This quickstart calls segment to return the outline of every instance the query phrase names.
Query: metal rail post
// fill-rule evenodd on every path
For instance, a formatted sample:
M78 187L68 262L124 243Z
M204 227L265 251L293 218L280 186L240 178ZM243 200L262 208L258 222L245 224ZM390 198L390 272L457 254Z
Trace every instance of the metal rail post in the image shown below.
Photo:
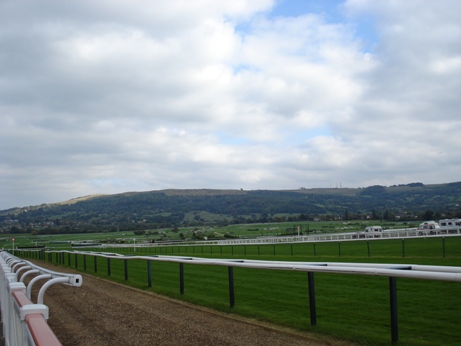
M398 325L397 302L397 297L396 278L394 277L389 277L390 299L390 304L391 326L391 337L392 343L397 343L398 341Z
M152 287L152 269L151 271L152 267L151 262L152 262L151 260L147 260L147 269L148 283L148 287Z
M317 324L316 317L316 305L315 296L314 277L314 273L312 272L308 272L308 281L309 299L310 315L311 325L315 326Z
M233 308L235 304L234 291L234 281L233 272L233 268L234 267L230 266L228 268L229 290L230 306L232 308Z
M180 294L184 294L184 265L183 263L179 263L180 271ZM202 248L203 250L203 247Z

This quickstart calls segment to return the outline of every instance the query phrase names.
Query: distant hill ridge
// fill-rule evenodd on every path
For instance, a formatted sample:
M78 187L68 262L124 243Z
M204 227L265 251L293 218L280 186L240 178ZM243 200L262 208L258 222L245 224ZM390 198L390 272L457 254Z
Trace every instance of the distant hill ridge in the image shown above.
M307 188L280 190L259 190L227 189L170 189L146 191L135 191L112 194L97 194L78 197L65 201L19 208L13 208L5 210L0 210L0 214L11 212L16 213L25 209L49 207L63 205L69 205L96 199L104 199L121 198L126 197L131 199L137 196L141 198L146 195L150 195L161 194L169 197L188 196L204 197L205 196L221 196L232 195L265 194L268 196L271 194L282 194L286 193L314 195L355 196L362 196L380 194L384 193L393 195L404 194L414 195L420 192L424 194L431 193L448 193L448 195L455 194L461 187L461 182L455 182L451 183L439 184L408 183L410 184L393 185L388 187L379 185L370 186L365 188Z
M361 188L301 188L294 190L265 190L173 189L139 192L129 192L107 195L89 195L54 204L45 204L23 208L16 208L0 211L0 220L3 226L11 227L11 219L24 227L31 225L47 225L85 228L90 230L124 226L129 227L152 227L201 224L218 220L225 222L247 222L255 220L267 221L281 215L308 218L319 216L331 218L364 218L369 216L394 219L412 218L430 210L436 216L461 217L460 211L461 199L461 181L453 183L425 185L421 183L402 184L387 187L378 185Z

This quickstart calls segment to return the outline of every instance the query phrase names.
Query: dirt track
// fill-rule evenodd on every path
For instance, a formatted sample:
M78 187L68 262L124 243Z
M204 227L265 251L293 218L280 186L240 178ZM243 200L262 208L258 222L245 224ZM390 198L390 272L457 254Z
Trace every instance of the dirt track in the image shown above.
M50 287L46 293L44 303L49 306L50 312L49 324L62 344L71 346L80 345L125 345L176 345L294 345L349 345L351 344L330 340L322 340L313 335L303 334L254 321L234 318L227 315L158 296L153 293L134 289L83 274L83 284L80 288L57 285ZM63 271L52 265L40 261L39 265L58 271Z

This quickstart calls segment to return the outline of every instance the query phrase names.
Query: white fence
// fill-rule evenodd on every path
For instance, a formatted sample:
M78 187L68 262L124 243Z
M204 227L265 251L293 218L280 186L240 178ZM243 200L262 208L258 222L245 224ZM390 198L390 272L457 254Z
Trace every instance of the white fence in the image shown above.
M247 239L242 238L236 239L214 240L192 241L189 242L185 241L165 241L153 243L140 243L117 244L113 243L109 244L96 244L86 243L85 245L89 247L110 248L134 248L172 246L182 246L219 245L223 246L228 245L255 245L291 243L320 242L355 241L360 240L399 239L433 237L444 237L457 236L461 235L461 229L451 230L439 230L436 235L426 234L415 228L408 228L404 229L391 229L378 233L351 232L347 233L333 233L327 234L321 233L314 233L309 235L289 236L272 236Z
M49 316L49 310L47 306L43 304L44 295L47 289L52 285L58 283L62 283L74 286L81 286L82 282L81 275L68 274L55 272L42 268L28 261L22 260L6 252L2 251L0 254L0 299L3 327L3 334L5 345L10 346L35 345L40 346L53 346L61 344L46 322ZM31 299L32 289L33 286L38 280L48 279L40 288L37 299L37 303L33 303ZM26 286L24 282L25 278L30 275L36 275Z
M112 253L61 250L63 251L47 251L49 261L53 261L54 253L56 263L66 265L64 254L68 253L67 264L71 265L71 254L75 256L74 262L77 266L79 256L83 257L84 270L86 270L86 257L93 257L94 271L97 272L97 258L107 259L107 275L111 277L111 261L123 261L125 280L128 280L129 261L146 261L146 267L148 283L148 287L152 287L152 271L151 262L171 262L179 264L179 280L180 294L184 294L185 281L184 272L184 264L223 266L228 267L229 302L231 309L235 304L233 267L273 270L306 272L308 275L309 305L311 324L317 325L315 292L314 285L314 273L349 274L353 275L380 276L389 277L391 327L391 339L394 344L398 341L397 287L396 282L397 278L421 279L442 281L461 282L461 267L405 264L348 263L336 262L303 262L269 261L238 259L221 259L180 256L163 256L159 255L149 256L128 256Z
M234 284L234 276L233 271L234 267L273 270L306 272L308 277L310 319L313 326L317 324L314 282L314 273L349 274L353 275L380 276L389 277L389 283L391 323L391 338L393 343L398 341L397 289L396 284L397 278L402 278L461 282L461 267L405 264L348 263L336 262L303 262L269 261L238 259L226 259L204 258L184 256L164 256L160 255L142 256L126 256L114 253L60 250L62 251L45 251L47 260L62 265L70 265L72 261L77 269L79 261L83 264L83 270L87 271L87 258L92 257L94 272L98 272L98 262L104 259L108 263L104 266L107 271L107 275L111 276L111 265L120 268L121 262L124 269L124 277L127 282L129 275L129 261L146 261L147 286L152 288L152 262L171 262L179 264L179 282L180 294L184 294L185 281L184 270L184 264L224 266L228 268L229 301L231 309L235 305ZM23 254L32 257L37 255L37 250L24 250ZM116 275L121 276L120 271Z

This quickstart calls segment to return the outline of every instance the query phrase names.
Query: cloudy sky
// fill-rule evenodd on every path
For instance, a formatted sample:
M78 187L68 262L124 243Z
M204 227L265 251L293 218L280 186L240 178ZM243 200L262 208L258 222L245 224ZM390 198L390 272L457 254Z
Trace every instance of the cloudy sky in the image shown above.
M155 190L171 188L262 189L289 189L321 187L360 187L421 182L428 184L461 181L461 4L459 0L138 0L0 0L0 209L61 201L89 194Z

